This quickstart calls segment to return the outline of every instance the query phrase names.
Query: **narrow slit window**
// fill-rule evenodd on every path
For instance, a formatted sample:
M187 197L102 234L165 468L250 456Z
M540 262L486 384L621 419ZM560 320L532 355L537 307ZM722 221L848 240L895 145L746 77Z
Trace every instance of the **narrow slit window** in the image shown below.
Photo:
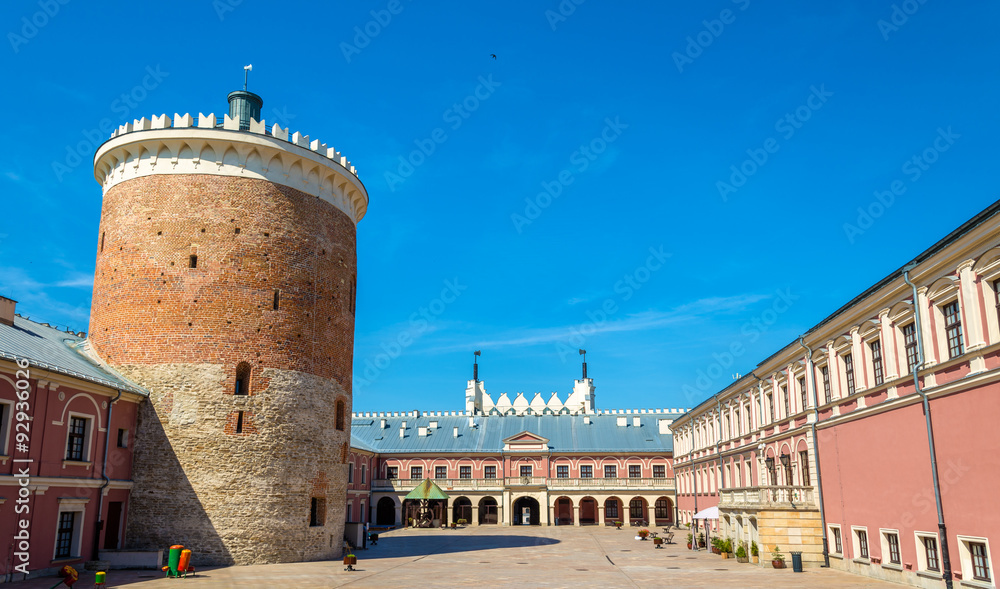
M279 290L275 290L273 294L273 310L277 310L279 309L280 297L280 292Z
M197 265L198 259L197 255L191 255L189 258L189 267L192 268L197 268Z
M881 344L879 340L871 341L870 347L872 359L875 385L880 385L884 383L883 365L881 348Z
M244 418L244 411L239 411L237 415L237 419L235 433L239 434L243 432Z
M100 251L103 252L105 239L105 232L102 232L101 236L100 247Z

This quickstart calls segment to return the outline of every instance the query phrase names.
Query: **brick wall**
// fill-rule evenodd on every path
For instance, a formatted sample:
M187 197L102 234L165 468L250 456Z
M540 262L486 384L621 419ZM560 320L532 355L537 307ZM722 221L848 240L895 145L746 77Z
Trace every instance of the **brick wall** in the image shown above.
M261 180L210 176L176 175L139 178L117 185L104 195L89 338L97 352L113 366L151 391L150 401L140 411L135 450L135 482L126 538L131 548L163 548L180 542L192 550L195 563L260 563L337 558L340 554L346 491L344 455L350 432L335 429L334 405L341 399L350 415L356 259L354 223L343 213L318 198ZM326 499L325 525L310 526L311 497ZM238 364L251 366L246 395L235 395ZM241 433L236 432L239 412L244 415Z

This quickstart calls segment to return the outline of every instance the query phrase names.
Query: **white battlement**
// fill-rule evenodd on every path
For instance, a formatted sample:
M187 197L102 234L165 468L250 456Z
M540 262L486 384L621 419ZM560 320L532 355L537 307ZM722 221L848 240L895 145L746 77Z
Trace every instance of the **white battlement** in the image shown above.
M342 166L357 178L357 169L339 152L318 140L310 140L309 136L296 132L289 134L289 128L282 129L277 123L268 132L265 122L251 118L249 131L244 132L270 136L291 143L319 154ZM111 135L112 139L127 133L139 131L174 128L220 128L214 112L207 115L200 113L196 119L187 113L183 115L175 113L173 120L167 115L153 115L151 120L144 117L121 125ZM239 118L230 118L228 114L222 117L221 129L239 131Z

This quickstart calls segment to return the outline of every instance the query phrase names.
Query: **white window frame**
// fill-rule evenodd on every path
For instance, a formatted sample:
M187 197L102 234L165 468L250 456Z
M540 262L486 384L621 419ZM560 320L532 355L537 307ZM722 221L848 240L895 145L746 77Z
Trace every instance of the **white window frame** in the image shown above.
M902 571L902 544L900 540L900 534L898 529L884 529L880 528L880 538L882 566L896 568ZM888 539L889 534L896 536L900 562L896 563L891 562L891 552Z
M957 537L958 542L963 582L967 582L974 583L981 586L995 586L996 578L994 574L992 557L988 538L959 535ZM971 542L977 543L981 543L985 545L987 558L989 562L989 572L990 580L986 581L975 579L973 573L973 567L971 549L969 545Z
M968 332L966 310L959 296L960 292L957 283L941 291L933 300L932 309L934 320L935 331L934 335L937 345L939 363L947 362L957 358L952 358L948 344L946 319L943 308L953 303L957 304L960 317L960 325L962 332L962 344L963 352L959 357L965 354L968 348Z
M11 446L9 438L11 434L11 427L14 410L14 401L0 400L0 405L5 407L4 413L1 417L0 422L0 456L9 456L12 454L10 451Z
M831 555L835 555L843 558L844 554L843 550L844 546L844 540L842 528L840 524L828 524L828 532L829 536L828 543ZM836 530L840 535L841 550L837 553L836 548L836 544L834 530Z
M871 543L871 539L866 526L851 526L852 536L852 559L858 562L864 561L869 562L872 556ZM866 540L867 550L868 554L865 556L861 554L861 544L858 532L864 532Z
M91 451L93 446L94 426L97 418L93 415L70 411L65 420L66 432L63 447L63 462L76 463L91 463ZM82 460L71 460L65 457L69 448L70 430L73 417L86 419L86 427L84 435L83 454Z
M55 532L53 536L52 555L52 561L79 559L82 555L82 540L84 523L86 520L86 506L90 499L77 497L67 497L63 498L59 498L59 504L57 516L55 519ZM68 513L70 512L75 513L74 519L73 536L71 542L70 556L66 557L56 557L57 551L59 528L59 522L62 513Z
M941 543L938 534L934 532L915 531L914 535L917 558L917 571L934 575L940 575L943 571L943 567L941 553ZM929 570L926 556L926 548L923 539L927 537L933 538L937 545L937 550L938 570Z

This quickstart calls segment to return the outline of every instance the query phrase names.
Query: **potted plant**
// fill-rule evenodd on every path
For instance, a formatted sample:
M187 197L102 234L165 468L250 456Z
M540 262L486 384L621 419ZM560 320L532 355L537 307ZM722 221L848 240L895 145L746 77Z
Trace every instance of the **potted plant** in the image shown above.
M344 570L353 571L354 569L353 567L357 565L357 557L352 553L348 553L350 554L345 555L342 563L348 567Z
M689 551L692 547L692 541L693 537L692 533L688 533L687 536L687 548Z
M747 548L745 542L740 541L737 548L736 553L736 558L738 563L746 563L749 561Z
M646 540L650 533L648 529L640 529L637 533L641 540Z
M704 533L699 533L698 538L698 544L699 548L705 548L706 546L705 538Z
M772 556L772 564L773 568L778 569L785 568L785 557L781 553L777 544L772 551L771 558Z
M663 542L664 544L664 539L654 534L653 536L653 540L655 548L659 549L662 548Z
M457 524L463 526L467 525L468 523L467 519L461 518L457 520Z
M458 525L457 522L453 521L450 525L452 529L455 529L457 526Z
M731 539L727 538L720 542L721 553L723 557L727 559L731 557L733 551Z
M615 528L619 530L622 528L623 522L619 520L617 521L615 521L614 524L617 527Z
M751 542L750 550L751 560L753 564L759 564L759 549L755 540Z
M721 554L721 540L717 537L711 539L710 544L711 542L711 549L713 553L717 554Z

